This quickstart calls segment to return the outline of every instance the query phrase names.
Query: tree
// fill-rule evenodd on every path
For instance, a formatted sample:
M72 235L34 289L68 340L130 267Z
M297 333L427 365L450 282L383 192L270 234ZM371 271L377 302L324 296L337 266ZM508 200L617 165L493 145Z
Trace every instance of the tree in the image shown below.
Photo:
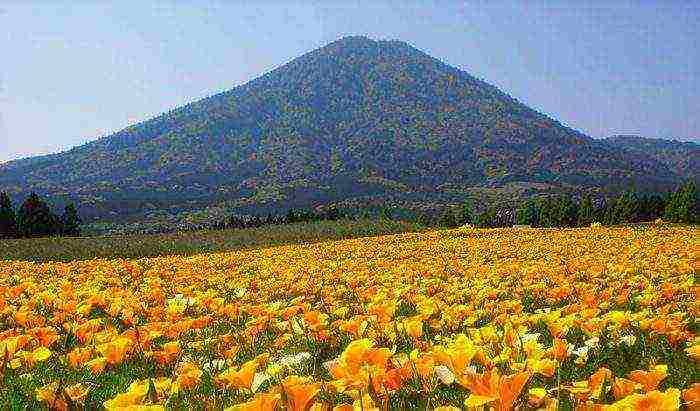
M669 196L664 215L664 219L670 222L679 223L697 223L699 216L698 192L696 186L693 181L689 181Z
M447 207L441 215L439 219L438 224L442 227L450 228L454 228L459 225L454 211L451 207Z
M11 200L8 194L4 192L0 192L0 238L13 238L17 237L17 228L15 211Z
M590 226L594 222L595 218L595 209L591 199L589 196L584 196L580 203L578 210L577 221L577 226Z
M631 192L625 192L616 200L616 214L617 218L620 223L631 223L638 222L639 202L636 195Z
M557 202L557 226L561 226L572 227L576 225L578 214L578 205L573 199L570 195L564 195L559 198Z
M62 229L60 220L56 215L52 213L49 207L36 193L32 193L25 201L20 208L18 215L18 230L21 237L38 237L56 235L61 233Z
M80 225L82 222L77 212L76 206L72 203L66 206L64 210L64 214L62 215L61 220L63 231L63 235L70 236L79 236L81 232L80 229Z
M535 226L539 225L539 216L540 212L537 202L531 199L527 199L516 211L516 224Z
M472 204L470 199L466 199L461 207L460 212L458 219L458 225L472 224L474 219Z
M617 204L619 199L611 198L613 199L609 199L603 203L598 211L599 217L601 224L609 226L620 224L622 221L619 212L621 208Z
M497 214L494 208L489 207L479 214L477 216L475 219L475 225L479 227L495 227L497 224Z
M393 220L394 214L392 209L388 206L382 206L379 211L379 219L381 220L388 221Z
M542 198L538 200L539 218L539 226L544 227L555 227L559 224L559 220L558 199L554 198Z

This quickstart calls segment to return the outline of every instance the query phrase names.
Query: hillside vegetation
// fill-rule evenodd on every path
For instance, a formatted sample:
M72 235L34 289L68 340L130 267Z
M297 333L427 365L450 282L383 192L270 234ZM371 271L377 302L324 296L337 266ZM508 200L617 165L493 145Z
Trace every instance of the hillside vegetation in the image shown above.
M16 200L31 191L78 202L87 219L137 217L160 211L172 214L215 205L242 211L256 210L262 207L293 207L332 202L369 202L375 199L412 203L447 203L455 199L455 193L475 187L499 187L514 183L532 187L578 188L614 191L632 186L647 190L672 189L687 176L642 151L629 151L591 138L525 106L498 89L399 41L376 41L361 37L348 37L312 51L244 85L188 105L64 153L0 164L0 191L9 191Z

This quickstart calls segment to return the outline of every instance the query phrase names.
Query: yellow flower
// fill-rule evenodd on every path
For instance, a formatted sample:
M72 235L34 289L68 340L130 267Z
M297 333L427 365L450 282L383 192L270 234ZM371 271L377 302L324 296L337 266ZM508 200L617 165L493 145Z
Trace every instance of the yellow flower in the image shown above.
M83 403L88 394L89 390L83 383L78 383L65 388L66 393L73 402L79 403Z
M416 339L420 339L423 334L423 323L422 316L418 315L420 316L415 316L403 321L403 327L408 335Z
M646 394L633 394L609 406L603 407L607 411L647 410L670 411L674 411L679 409L680 405L680 390L676 388L671 388L663 392L654 390Z
M32 361L35 362L42 362L47 360L52 356L52 352L49 349L42 346L43 347L39 347L32 352Z
M36 399L39 401L44 401L51 404L56 400L56 392L58 388L58 382L54 382L49 384L35 390L36 394Z
M695 344L685 350L689 357L690 357L696 361L696 362L700 362L700 344Z

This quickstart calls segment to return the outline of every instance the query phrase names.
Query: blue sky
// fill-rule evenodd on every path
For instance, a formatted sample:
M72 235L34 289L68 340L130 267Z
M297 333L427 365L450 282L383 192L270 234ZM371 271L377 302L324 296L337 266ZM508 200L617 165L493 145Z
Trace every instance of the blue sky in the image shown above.
M0 3L0 160L59 151L92 140L180 105L237 86L308 51L346 35L366 35L374 39L401 39L428 53L493 84L532 107L596 138L621 133L700 141L700 50L695 43L700 37L700 2L535 1L521 2L426 2L280 1L234 2L181 1L173 2L121 1L112 3L93 1L8 1Z

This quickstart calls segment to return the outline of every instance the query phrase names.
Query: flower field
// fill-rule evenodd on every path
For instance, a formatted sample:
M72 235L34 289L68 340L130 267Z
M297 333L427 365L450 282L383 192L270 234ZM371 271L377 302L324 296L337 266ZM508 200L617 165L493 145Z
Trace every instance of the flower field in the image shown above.
M700 228L656 225L644 228L526 229L463 229L394 235L194 256L59 263L0 262L0 409L231 409L235 410L514 409L563 409L664 410L700 408L700 343L697 318L699 313Z

